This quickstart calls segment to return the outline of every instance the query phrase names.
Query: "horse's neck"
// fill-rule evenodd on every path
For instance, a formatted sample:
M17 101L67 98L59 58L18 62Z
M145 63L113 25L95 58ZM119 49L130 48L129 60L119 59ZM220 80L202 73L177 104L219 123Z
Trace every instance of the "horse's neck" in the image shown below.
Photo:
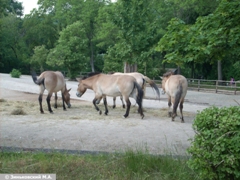
M94 78L89 78L85 80L83 80L84 87L85 86L87 88L92 90L93 89L93 85L95 80Z

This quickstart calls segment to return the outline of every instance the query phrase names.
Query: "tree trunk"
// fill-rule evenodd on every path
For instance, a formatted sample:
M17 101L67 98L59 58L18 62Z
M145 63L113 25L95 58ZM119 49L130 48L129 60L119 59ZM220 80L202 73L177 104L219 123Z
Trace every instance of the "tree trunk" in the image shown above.
M191 77L194 78L196 77L194 77L195 71L194 60L193 62L192 60L191 65Z
M222 80L222 69L221 62L222 61L218 60L218 80Z
M90 63L92 71L93 72L95 72L94 65L94 51L93 53L94 49L93 51L93 45L91 39L90 42L90 47L91 51L90 54L91 52L90 59Z
M181 69L178 65L177 70L177 74L181 74Z
M127 62L125 62L124 65L124 73L135 72L137 72L137 64L134 64L132 65Z

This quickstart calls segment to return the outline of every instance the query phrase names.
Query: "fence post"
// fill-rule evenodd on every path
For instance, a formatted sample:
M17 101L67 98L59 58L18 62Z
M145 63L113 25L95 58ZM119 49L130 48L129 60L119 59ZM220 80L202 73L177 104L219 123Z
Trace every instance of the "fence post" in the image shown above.
M217 93L218 87L218 79L216 82L216 88L215 92Z
M236 96L237 86L237 82L235 82L235 89L234 93Z
M200 89L200 80L198 78L198 92Z

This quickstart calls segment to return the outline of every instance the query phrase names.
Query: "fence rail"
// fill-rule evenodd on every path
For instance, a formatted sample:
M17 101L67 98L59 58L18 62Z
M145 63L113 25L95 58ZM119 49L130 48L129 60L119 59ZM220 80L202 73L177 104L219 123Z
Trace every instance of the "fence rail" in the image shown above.
M223 93L228 94L240 95L240 81L235 81L233 84L231 81L215 80L194 79L189 78L188 79L188 89L191 90L207 92ZM161 80L155 80L155 83L158 84L159 87L161 87Z

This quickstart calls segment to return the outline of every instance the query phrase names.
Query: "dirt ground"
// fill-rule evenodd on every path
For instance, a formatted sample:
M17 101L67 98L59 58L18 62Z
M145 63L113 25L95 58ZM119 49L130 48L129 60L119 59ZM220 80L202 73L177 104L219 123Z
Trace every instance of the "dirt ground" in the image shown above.
M145 116L143 120L137 112L137 106L132 106L128 119L121 116L126 112L121 106L120 101L117 101L117 109L111 109L111 98L108 98L109 108L109 115L99 115L93 107L91 102L94 96L93 92L89 91L81 98L76 97L77 82L67 82L67 86L71 89L71 101L72 107L63 112L60 96L57 110L53 108L54 114L50 114L47 110L46 100L43 102L45 113L40 115L38 100L38 88L32 81L31 76L21 76L21 79L12 78L7 74L0 74L0 105L0 147L7 147L30 148L50 149L54 150L63 149L67 150L88 151L121 152L129 149L138 150L146 150L150 153L155 154L163 154L170 153L184 155L186 154L186 150L190 145L189 139L194 137L194 132L192 128L192 123L197 112L212 105L206 102L196 102L191 93L186 98L186 102L184 105L184 111L185 123L181 123L178 116L173 123L167 115L167 107L166 96L161 96L160 101L152 99L144 99L143 104ZM230 99L230 105L235 103L232 99L240 98L235 96L224 96L223 98ZM151 89L145 96L151 98L155 96ZM104 111L104 106L100 104L100 108ZM221 106L221 102L213 104ZM136 101L132 100L132 104L134 105Z

